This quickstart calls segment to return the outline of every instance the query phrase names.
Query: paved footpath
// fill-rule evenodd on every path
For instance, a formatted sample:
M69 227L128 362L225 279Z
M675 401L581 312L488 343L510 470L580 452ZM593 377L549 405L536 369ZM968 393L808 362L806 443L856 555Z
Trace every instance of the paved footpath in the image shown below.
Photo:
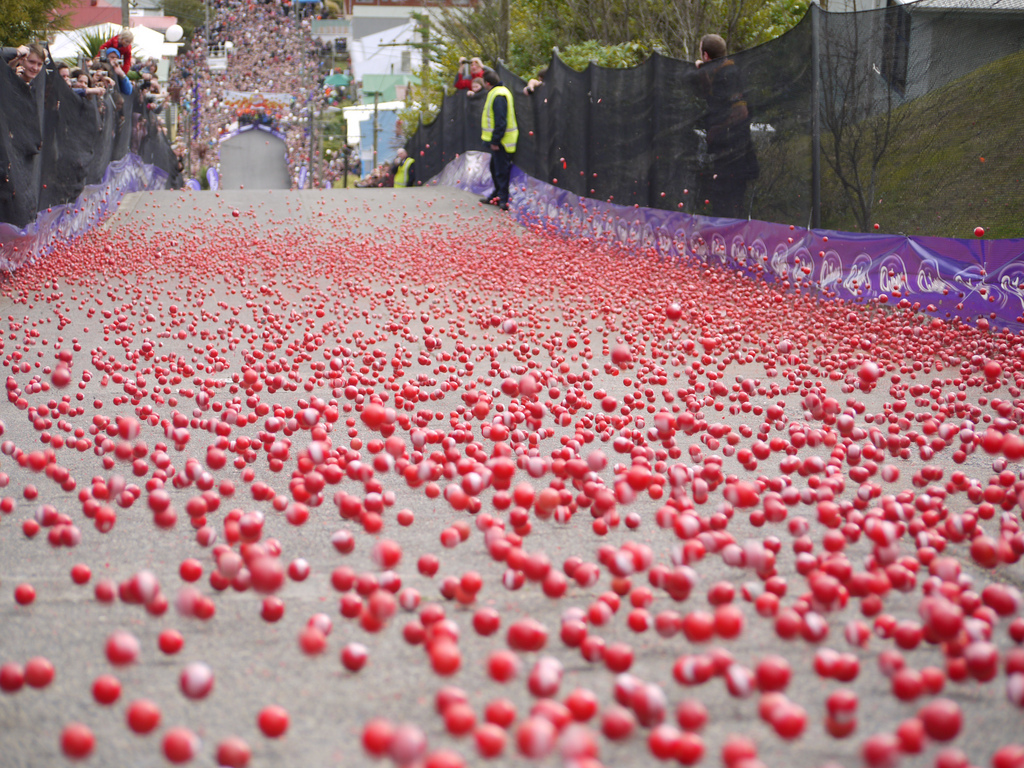
M662 263L531 232L459 191L157 193L130 196L101 231L2 282L0 323L7 401L0 408L0 688L0 766L63 765L62 734L79 734L84 765L163 766L170 754L209 767L229 736L244 741L224 762L257 766L362 766L376 763L362 746L365 724L379 718L398 728L380 764L454 765L453 750L469 765L584 765L588 755L609 766L653 766L652 745L676 760L718 765L752 743L762 764L779 767L860 766L865 739L894 731L933 701L924 725L942 736L941 706L961 710L962 725L949 743L930 738L899 764L928 767L950 746L981 767L1004 745L1024 742L1023 678L1020 633L1020 371L1019 340L897 311L821 302L810 292L785 291L717 269ZM856 729L843 739L825 732L826 698L841 687L857 694ZM884 665L921 671L944 688L900 701ZM704 705L708 722L698 731L680 729L676 707L685 700ZM260 727L267 707L284 708L288 730L272 739ZM117 700L98 704L92 689L100 676L116 677ZM446 719L437 712L437 693L447 685L463 691ZM144 713L149 700L160 721L146 734L127 723ZM877 738L878 766L899 760L891 739ZM781 696L769 694L769 672L792 674ZM923 678L908 671L899 680L913 693Z

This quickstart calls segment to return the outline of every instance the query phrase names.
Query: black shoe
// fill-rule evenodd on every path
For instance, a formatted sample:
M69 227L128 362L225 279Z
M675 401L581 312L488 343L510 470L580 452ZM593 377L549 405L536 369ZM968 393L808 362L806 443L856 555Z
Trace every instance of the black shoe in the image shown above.
M498 206L501 210L505 211L509 211L509 205L507 202L505 203L498 204Z
M480 204L496 206L499 205L497 198L482 198L479 200Z

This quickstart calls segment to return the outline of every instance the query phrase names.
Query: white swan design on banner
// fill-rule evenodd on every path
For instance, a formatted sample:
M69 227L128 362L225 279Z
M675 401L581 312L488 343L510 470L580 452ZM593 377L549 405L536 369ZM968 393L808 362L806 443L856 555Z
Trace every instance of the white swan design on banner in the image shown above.
M909 281L905 264L899 255L890 252L880 260L878 268L879 288L881 292L890 293L894 291L904 292L909 290Z
M787 279L789 276L788 245L784 243L780 243L775 249L772 255L770 265L770 269L773 274L780 279Z
M726 244L722 235L716 232L712 235L709 254L709 261L712 259L724 265L726 258Z
M810 279L813 272L813 261L810 252L804 247L800 247L793 253L793 263L791 271L792 278L796 281L802 281Z
M948 293L949 287L945 280L941 277L940 270L938 263L935 259L927 258L922 260L921 264L918 269L917 278L917 290L922 293L941 294L943 295Z
M1024 312L1024 264L1013 262L1002 269L999 274L999 285L1004 293L1004 304L1012 297L1016 298L1020 305L1020 310Z
M824 254L819 272L818 283L822 289L833 289L839 286L843 272L841 260L838 254L835 250L829 250Z
M694 233L690 241L690 253L705 263L707 262L708 252L708 247L706 242L700 233Z
M860 253L855 258L846 277L842 283L843 287L848 291L854 294L861 295L868 293L872 290L872 283L870 275L871 258L865 253Z
M733 237L730 255L732 259L742 266L747 266L748 252L744 239L742 235L736 235Z
M750 246L749 253L751 262L759 266L766 264L768 260L768 248L762 238L756 238Z

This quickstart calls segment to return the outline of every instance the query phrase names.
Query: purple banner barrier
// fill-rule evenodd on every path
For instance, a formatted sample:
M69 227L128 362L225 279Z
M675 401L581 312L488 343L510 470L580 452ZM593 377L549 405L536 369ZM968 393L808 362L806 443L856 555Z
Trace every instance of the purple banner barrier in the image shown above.
M807 229L769 222L713 218L647 208L624 207L578 196L525 175L517 166L512 174L510 206L520 224L539 227L565 238L586 238L662 258L689 260L731 268L782 285L816 286L827 297L861 302L874 301L915 309L943 319L957 318L993 328L1024 329L1024 240L975 240L866 234ZM486 153L470 152L454 160L432 182L486 195L492 188Z
M168 174L158 167L144 163L137 155L131 154L109 164L99 184L86 186L75 202L50 208L39 213L35 221L21 230L8 223L0 223L0 271L11 272L49 254L57 245L70 242L89 231L115 210L126 194L167 188Z
M427 185L439 185L449 186L481 196L490 195L495 189L490 175L489 166L490 157L489 153L480 151L469 151L459 156L445 167L442 172L429 181Z
M268 126L260 124L248 124L241 126L234 130L221 134L218 138L218 142L223 142L235 137L243 133L255 130L267 133L286 142L286 135L279 131Z

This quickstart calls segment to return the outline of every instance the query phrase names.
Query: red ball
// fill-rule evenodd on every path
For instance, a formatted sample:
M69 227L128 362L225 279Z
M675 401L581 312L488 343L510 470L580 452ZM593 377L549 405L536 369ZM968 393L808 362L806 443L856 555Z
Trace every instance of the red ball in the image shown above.
M362 669L366 664L368 657L368 653L367 648L362 644L353 642L347 644L342 650L340 659L343 665L346 669L352 672L356 672Z
M163 752L168 761L175 764L180 764L188 762L193 759L200 749L200 739L190 730L183 727L176 727L167 731L163 740Z
M119 630L109 635L106 645L106 655L111 664L119 666L130 664L137 660L139 652L139 643L136 637L127 631Z
M269 738L279 738L285 734L289 725L289 717L287 711L279 706L271 705L266 707L258 713L257 723L261 731Z
M390 743L395 730L394 726L389 721L382 719L375 719L368 721L364 727L362 739L364 750L369 754L375 757L382 757L388 753Z
M117 701L121 693L121 685L118 679L112 675L102 675L94 681L92 690L95 700L99 703L105 705L110 705Z
M91 730L86 726L80 723L69 723L63 730L61 736L61 749L68 758L74 760L85 759L92 753L95 745L95 738Z
M132 731L139 734L147 734L156 728L161 720L161 712L159 708L154 702L144 699L140 699L132 702L127 709L126 716L127 723Z
M55 674L53 664L43 657L35 657L26 662L24 673L24 680L30 686L36 688L41 688L45 687L51 683Z
M226 768L246 768L251 758L251 750L245 741L241 738L232 736L224 739L218 745L216 755L217 764Z
M955 702L949 699L940 698L928 703L918 711L918 715L928 736L938 741L946 741L954 739L959 733L962 725L962 714L959 705Z
M505 730L494 723L487 722L477 726L474 732L474 738L478 751L482 757L490 759L501 755L504 750L507 738Z
M516 741L519 752L529 759L540 759L546 757L554 747L557 734L555 727L548 719L539 716L526 718L516 731Z
M485 636L490 636L500 628L500 614L495 610L491 608L481 608L474 613L473 620L473 625L478 634Z
M26 606L34 602L36 595L34 588L30 584L24 583L16 586L14 594L15 600L19 605Z
M183 647L184 643L184 639L179 631L172 629L167 629L160 633L158 640L158 644L161 651L166 654L171 655L178 653Z
M7 693L12 693L17 691L24 685L25 679L25 672L21 665L13 662L9 662L0 666L0 691Z
M606 646L604 650L604 660L605 664L609 670L617 674L625 672L632 666L634 655L632 647L625 643L617 642Z

